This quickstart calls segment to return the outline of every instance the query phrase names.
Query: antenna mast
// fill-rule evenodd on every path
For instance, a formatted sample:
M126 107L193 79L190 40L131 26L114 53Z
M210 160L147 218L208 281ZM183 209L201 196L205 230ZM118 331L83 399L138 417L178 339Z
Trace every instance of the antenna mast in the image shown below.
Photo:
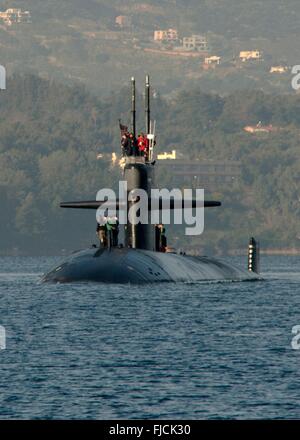
M136 95L135 78L133 77L131 78L132 86L132 121L131 125L132 131L134 138L136 138Z
M145 95L145 109L146 127L146 134L149 134L150 132L150 123L151 119L150 106L150 76L148 75L146 76Z

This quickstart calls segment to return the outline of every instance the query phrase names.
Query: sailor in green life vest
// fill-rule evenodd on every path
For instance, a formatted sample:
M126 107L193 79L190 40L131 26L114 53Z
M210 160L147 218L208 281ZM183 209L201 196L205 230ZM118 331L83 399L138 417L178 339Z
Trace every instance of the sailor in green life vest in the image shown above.
M107 231L108 243L108 247L114 247L118 246L119 223L119 222L117 217L107 217L106 227Z

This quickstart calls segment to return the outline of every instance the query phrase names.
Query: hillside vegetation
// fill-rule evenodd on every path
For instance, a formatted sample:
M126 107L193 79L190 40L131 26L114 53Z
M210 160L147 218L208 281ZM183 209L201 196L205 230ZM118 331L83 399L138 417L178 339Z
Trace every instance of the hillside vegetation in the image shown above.
M13 77L8 81L7 90L1 94L0 109L0 197L1 211L0 250L2 254L14 252L48 254L74 249L95 242L95 212L61 210L58 206L60 201L94 199L100 187L115 187L121 175L118 167L112 169L109 160L96 160L96 154L119 152L119 139L118 118L129 123L130 88L125 87L103 99L95 98L83 88L70 87L30 75ZM299 139L300 127L300 96L269 96L261 92L236 92L226 97L204 93L198 88L191 91L181 92L169 101L158 96L153 101L153 115L158 121L158 151L176 150L186 157L202 159L239 160L242 164L242 177L228 187L214 187L208 197L221 198L224 207L207 212L205 234L187 241L182 231L174 230L170 238L180 246L191 246L196 250L224 252L244 247L250 234L259 237L264 248L299 247L300 232L299 227L300 202L299 195L300 171ZM259 122L276 126L278 131L261 135L251 135L243 131L243 126ZM162 185L169 185L171 176L165 173L158 178ZM139 126L143 120L142 111Z

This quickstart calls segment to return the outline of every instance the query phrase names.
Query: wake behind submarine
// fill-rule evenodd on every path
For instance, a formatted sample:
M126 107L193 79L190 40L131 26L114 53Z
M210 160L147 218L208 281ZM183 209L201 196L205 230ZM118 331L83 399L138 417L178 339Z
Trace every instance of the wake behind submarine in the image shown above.
M203 281L243 281L259 279L259 254L258 245L253 237L250 241L248 257L248 270L244 270L229 263L215 258L203 256L193 256L180 253L167 249L163 225L157 225L129 222L127 214L127 222L124 226L124 243L118 244L118 232L119 228L116 222L109 229L107 224L98 225L100 245L98 248L94 246L74 253L63 261L56 267L42 277L41 282L48 283L70 283L89 282L130 284L138 284L164 282L180 282L193 283ZM135 190L142 189L149 195L148 217L153 209L153 201L150 194L154 184L155 161L154 157L155 135L155 123L151 122L150 107L150 79L146 76L145 101L146 128L145 143L141 142L140 149L136 140L136 102L135 79L132 77L132 90L131 131L129 135L127 127L120 125L122 135L122 145L125 162L123 179L127 184L128 202L126 208L122 207L122 203L119 199L116 206L118 214L123 209L129 210L139 199L130 196ZM85 209L99 209L107 200L64 202L60 206L64 208ZM213 201L203 201L204 208L221 206L221 202ZM163 210L163 201L159 199L158 210ZM194 208L198 206L197 199L190 202ZM174 201L169 205L169 209L175 209ZM182 207L186 206L182 200Z

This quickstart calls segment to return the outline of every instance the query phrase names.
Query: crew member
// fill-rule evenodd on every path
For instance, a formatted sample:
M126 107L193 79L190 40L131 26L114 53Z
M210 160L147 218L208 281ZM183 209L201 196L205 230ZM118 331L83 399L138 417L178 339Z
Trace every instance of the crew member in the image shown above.
M97 219L97 226L96 233L99 239L100 243L100 247L103 248L107 247L107 225L106 227L107 222L107 218L102 216Z
M146 161L149 161L150 153L150 143L148 138L146 134L144 137L145 149L145 155Z
M132 155L131 146L131 142L129 138L129 133L127 132L122 135L121 141L122 155L124 156L128 156Z
M118 246L119 223L119 222L117 217L108 217L107 220L106 226L108 234L108 239L109 247L114 247Z
M161 224L160 227L160 248L161 252L166 252L167 244L166 230L163 224Z
M136 138L135 138L133 133L130 133L129 135L129 139L131 150L131 155L136 156L137 156L137 142Z
M140 156L144 156L146 155L147 143L147 139L143 132L141 133L138 138L138 148L139 154Z
M160 252L166 252L167 245L167 241L166 232L165 228L163 224L158 224L155 229L156 233L156 249Z

